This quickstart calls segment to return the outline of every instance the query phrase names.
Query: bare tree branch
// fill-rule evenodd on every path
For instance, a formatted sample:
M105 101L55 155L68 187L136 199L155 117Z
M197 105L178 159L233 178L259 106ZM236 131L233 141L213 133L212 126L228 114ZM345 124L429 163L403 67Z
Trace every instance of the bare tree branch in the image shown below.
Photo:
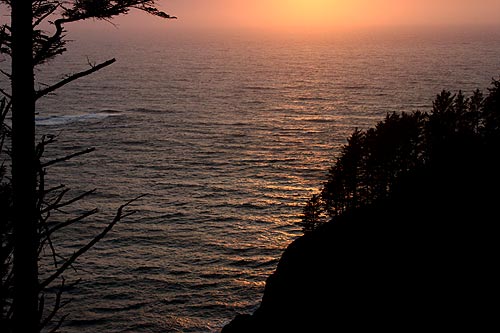
M96 189L91 190L87 191L80 195L62 203L58 203L64 194L68 192L69 190L65 189L63 194L58 196L58 198L57 203L49 204L46 208L42 209L41 214L45 213L51 210L58 210L61 208L69 205L84 198L85 197L94 193L95 193Z
M62 306L61 303L61 297L64 290L65 284L65 280L66 279L62 278L62 281L58 291L57 290L55 303L51 312L40 324L40 330L45 327L50 323Z
M12 103L10 99L9 100L7 103L5 96L0 103L0 112L1 110L0 117L0 124L4 125L5 127L4 121L6 117L6 116L10 110Z
M80 72L72 75L61 81L51 86L41 90L37 91L35 98L36 100L62 87L63 86L80 78L91 74L101 69L110 65L116 61L114 58L99 64L85 71Z
M57 253L54 246L51 238L50 235L47 235L44 239L40 241L40 244L38 253L40 256L40 254L45 246L45 243L48 243L52 254L53 263L56 268L58 267L57 258ZM48 228L46 224L47 223L44 223L42 224L46 234L47 232L48 234Z
M39 144L29 135L34 132L35 123L31 119L37 113L33 102L80 78L87 76L114 63L115 58L98 64L89 64L90 68L64 77L54 84L34 87L26 77L33 78L33 69L66 51L66 25L74 22L92 19L108 21L133 9L137 9L162 18L175 18L155 8L155 0L33 0L26 4L21 0L0 0L1 5L9 9L16 28L20 26L18 22L22 21L25 34L19 34L20 29L11 30L10 24L0 24L0 62L4 60L4 56L13 56L13 46L19 46L20 40L26 43L22 53L16 53L15 60L21 59L15 73L21 72L31 74L22 77L0 70L0 75L9 81L20 82L24 77L25 97L22 90L14 90L14 93L0 88L0 119L1 123L0 146L1 152L11 153L2 144L10 139L11 129L4 121L11 110L11 95L18 96L14 104L18 106L19 112L29 115L30 123L17 121L25 126L25 131L19 132L20 126L15 126L16 142L24 142L28 148L15 150L14 160L23 161L23 151L27 154L34 148L36 153L36 160L30 159L29 163L18 163L36 174L28 189L16 192L28 196L34 189L36 197L26 198L26 202L36 201L36 212L32 211L33 205L24 205L16 200L15 221L22 220L22 212L28 212L31 220L38 219L38 224L34 224L26 231L16 227L16 235L25 234L30 237L18 238L26 242L16 242L16 251L25 249L38 250L38 258L32 250L28 260L18 260L18 258L28 258L15 255L16 267L20 267L18 263L35 263L42 267L46 264L43 257L52 255L53 263L50 271L42 270L47 278L42 284L38 283L41 278L38 272L31 270L32 274L15 274L14 283L17 291L23 292L26 285L26 295L30 296L29 302L8 299L2 305L6 304L7 319L16 318L16 329L24 333L23 323L31 324L30 331L36 329L53 332L58 331L66 316L58 313L65 303L61 301L65 285L63 276L73 267L74 262L91 248L107 234L117 222L135 213L134 209L124 209L139 197L119 207L113 220L96 237L88 239L86 245L65 259L57 253L51 238L55 233L96 213L97 209L74 215L63 223L51 224L52 214L57 211L66 213L64 208L95 192L95 190L89 191L67 200L69 190L62 185L46 189L45 176L46 168L84 154L92 152L93 148L42 163L46 147L55 140L50 137L43 137ZM16 16L12 14L12 9L22 11L26 20L15 20ZM10 285L13 270L7 270L7 281L2 275L2 284L6 281ZM55 280L62 278L60 289L46 289L57 284ZM46 24L52 24L52 32L44 31ZM38 295L33 294L34 289L28 286L38 287ZM2 261L10 263L11 254L4 261L2 252ZM29 100L31 104L23 106L21 102ZM23 283L24 277L30 277L27 283ZM26 46L31 38L30 49ZM25 309L18 304L26 304ZM16 184L25 183L16 180ZM15 195L16 199L24 196ZM11 305L17 303L16 309ZM55 294L55 298L47 296ZM31 73L26 72L29 67ZM15 185L16 190L21 188ZM28 127L34 130L28 131Z
M63 228L78 222L97 213L98 209L96 208L94 209L89 211L75 218L66 220L65 222L62 222L49 229L43 234L40 234L42 238L50 236L55 232Z
M56 333L61 326L64 321L68 315L69 314L64 314L66 315L63 315L60 319L57 324L49 333Z
M46 190L45 191L44 193L45 195L50 193L61 189L65 187L65 185L61 184L62 185L55 186Z
M69 160L75 157L90 153L96 150L94 149L96 148L89 148L82 151L72 154L46 162L42 164L41 165L42 168L45 168L54 164Z
M11 95L7 93L4 89L0 88L0 93L4 95L6 97L10 99L11 99Z
M90 249L98 242L107 235L114 225L122 219L131 215L135 213L135 211L124 213L123 214L123 210L131 204L136 201L143 197L143 195L131 200L124 204L119 207L115 216L113 220L105 227L101 233L96 236L88 243L77 251L65 262L61 266L55 273L50 276L44 281L39 284L40 291L46 287L62 274L66 271L66 269L72 265L79 257L85 253Z
M0 73L1 73L9 79L11 79L11 74L7 72L4 72L6 71L0 69Z
M66 193L69 192L69 189L65 189L63 190L57 194L56 198L54 199L52 203L47 204L47 206L51 206L44 209L46 210L42 210L41 209L40 214L43 214L53 209L53 208L50 207L54 207L58 205L60 201L62 201L63 198Z
M45 306L45 296L42 292L39 298L38 313L39 319L38 317L38 322L40 322L43 315L43 313Z

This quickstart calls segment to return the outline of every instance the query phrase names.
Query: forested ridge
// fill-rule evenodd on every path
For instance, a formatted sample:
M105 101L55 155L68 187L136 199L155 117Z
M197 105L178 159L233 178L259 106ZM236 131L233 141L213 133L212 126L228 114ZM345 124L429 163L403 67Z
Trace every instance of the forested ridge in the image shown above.
M304 207L302 225L306 234L293 242L285 251L275 272L268 278L261 304L253 314L240 314L224 328L222 332L315 332L373 330L397 331L439 329L485 330L496 322L492 305L497 296L496 285L499 277L496 271L498 232L497 223L500 180L498 154L500 146L500 81L494 80L486 95L477 89L469 98L461 92L453 94L445 90L436 96L431 112L391 113L374 127L365 131L355 130L332 167L321 190L310 199Z
M478 89L468 98L460 91L456 94L443 90L436 98L431 112L390 113L374 127L364 131L356 129L348 139L335 163L329 170L327 179L319 193L312 196L304 209L303 223L304 231L311 231L320 223L351 210L375 203L409 187L407 183L428 173L427 178L439 171L451 174L466 167L472 170L486 158L497 154L500 126L500 81L494 80L486 96ZM463 179L474 174L456 175Z

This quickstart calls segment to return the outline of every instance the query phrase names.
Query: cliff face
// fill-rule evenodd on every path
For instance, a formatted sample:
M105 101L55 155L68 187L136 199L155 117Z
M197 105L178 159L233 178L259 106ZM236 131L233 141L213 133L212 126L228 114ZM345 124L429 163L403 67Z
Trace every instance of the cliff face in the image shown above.
M498 295L494 288L499 281L496 269L498 262L498 233L496 225L498 218L498 172L492 161L484 160L474 163L476 169L470 169L471 165L449 169L451 165L434 174L422 174L408 181L389 199L376 205L355 211L337 218L314 232L297 239L284 253L274 274L268 278L261 305L253 315L239 315L221 331L224 333L263 332L315 332L372 330L377 329L394 331L465 328L479 330L494 319L491 306Z

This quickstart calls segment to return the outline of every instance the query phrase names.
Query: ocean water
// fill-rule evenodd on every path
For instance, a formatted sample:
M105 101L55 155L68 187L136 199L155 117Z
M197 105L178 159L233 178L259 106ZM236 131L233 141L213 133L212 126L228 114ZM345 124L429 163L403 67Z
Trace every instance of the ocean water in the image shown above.
M321 186L327 171L353 129L372 126L389 112L430 110L434 96L443 89L471 93L475 88L487 89L493 77L500 75L500 31L490 30L479 31L417 32L412 31L355 33L321 38L225 36L159 36L152 38L82 38L72 44L67 54L44 67L37 73L41 84L49 84L63 75L87 68L88 64L116 57L118 61L110 67L73 83L40 101L37 122L38 134L56 134L59 141L47 150L47 158L69 154L80 149L95 147L95 152L50 169L47 177L51 184L67 184L75 195L96 187L96 194L76 206L75 211L98 206L100 213L61 235L55 240L61 253L70 253L109 221L119 205L142 194L147 195L133 204L136 214L119 223L107 237L85 256L67 276L83 280L65 295L74 300L62 310L70 314L64 326L65 332L216 332L237 314L251 312L260 301L267 276L274 270L282 252L290 242L301 234L298 224L304 201ZM53 218L66 219L65 211Z

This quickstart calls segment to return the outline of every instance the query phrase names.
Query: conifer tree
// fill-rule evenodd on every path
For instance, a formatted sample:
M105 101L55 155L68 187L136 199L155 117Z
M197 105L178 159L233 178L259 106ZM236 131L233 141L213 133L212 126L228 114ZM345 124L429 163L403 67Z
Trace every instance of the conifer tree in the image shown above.
M0 91L4 96L2 107L2 123L9 111L13 122L10 131L12 149L10 150L11 166L12 212L9 224L2 222L2 226L12 225L13 268L5 267L8 271L2 273L2 289L11 287L8 283L12 282L13 292L12 303L6 294L2 294L2 332L34 333L50 327L50 331L57 331L64 317L54 324L55 317L61 306L61 292L57 293L55 303L51 311L44 311L44 291L57 280L62 280L60 291L64 286L63 273L80 255L84 253L105 235L117 221L129 214L123 210L130 202L120 207L115 218L103 231L63 263L55 268L54 272L40 280L39 271L39 256L41 249L49 244L51 235L61 228L91 215L93 211L87 212L52 229L48 229L46 224L51 210L58 209L63 205L74 202L93 192L89 191L83 195L63 201L67 189L45 189L44 182L46 168L51 165L91 151L91 149L80 152L52 161L42 163L41 158L46 146L54 141L50 138L43 138L37 142L35 135L36 100L81 77L91 74L113 63L116 59L111 59L75 74L69 75L62 80L40 89L35 88L35 68L66 51L65 28L71 23L88 20L109 20L117 16L126 14L132 9L140 10L161 18L175 18L158 9L154 0L0 0L0 10L10 12L11 23L0 26L0 55L11 57L11 71L0 73L10 81L10 88L0 87ZM42 27L50 26L52 31L44 31ZM51 201L47 197L50 191L53 195ZM10 259L6 259L3 263L8 263Z
M500 148L500 80L494 80L486 98L480 90L475 90L469 98L460 91L455 95L445 90L436 96L432 110L428 113L418 112L397 114L392 112L374 127L363 131L356 129L340 153L335 163L330 169L320 197L313 195L307 203L303 212L302 226L311 226L305 232L313 230L316 225L317 217L325 213L332 218L353 209L373 204L390 197L417 173L428 175L433 174L435 178L426 181L440 181L440 175L453 173L453 166L457 165L475 168L475 165Z

